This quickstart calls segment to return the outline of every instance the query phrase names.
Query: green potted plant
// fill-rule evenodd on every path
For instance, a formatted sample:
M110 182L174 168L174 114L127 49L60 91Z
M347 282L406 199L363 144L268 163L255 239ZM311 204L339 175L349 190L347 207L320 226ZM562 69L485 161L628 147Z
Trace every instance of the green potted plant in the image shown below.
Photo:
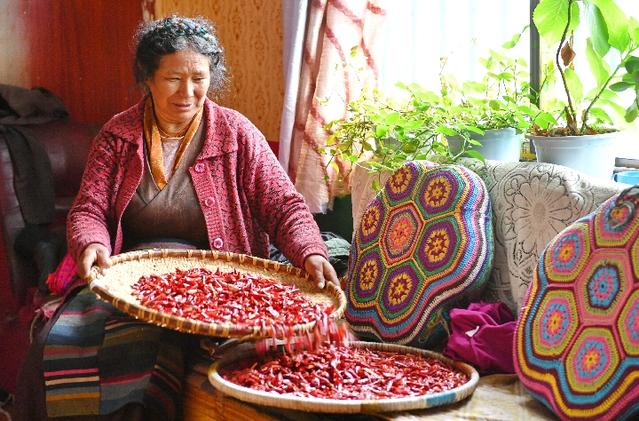
M442 58L439 92L430 91L417 84L397 83L405 95L399 100L388 97L376 90L369 91L348 105L347 117L327 123L325 128L330 133L325 150L333 159L329 165L340 159L364 168L370 172L392 172L407 161L425 159L438 162L453 162L463 155L480 159L519 160L522 134L530 127L531 116L536 115L536 109L530 102L530 89L526 62L493 50L487 57L480 59L485 71L481 81L467 81L460 84L445 72L446 59ZM511 48L518 42L521 32L505 44L504 48Z
M521 132L530 125L531 117L537 110L529 101L529 87L525 63L520 59L511 59L494 51L482 61L488 75L481 82L467 82L459 85L451 78L441 73L439 92L430 91L417 84L398 84L405 95L400 99L391 98L376 90L368 90L356 100L349 103L346 116L328 123L325 127L329 134L324 152L331 157L327 165L334 165L344 185L350 186L354 220L359 220L360 212L371 192L379 189L387 177L395 170L408 161L415 160L427 160L442 163L452 163L463 155L484 160L484 153L490 159L496 158L480 148L487 143L485 135L495 131L500 138L494 141L497 150L508 149L506 138L510 138L511 159L518 160L520 148ZM522 34L517 34L509 43L512 48ZM457 138L460 142L454 146L450 146Z
M417 84L407 86L400 85L408 95L401 99L393 99L376 90L367 91L357 99L348 104L346 118L329 122L325 127L330 133L325 150L332 158L328 165L333 164L335 159L341 159L361 167L372 173L392 172L408 161L426 159L442 162L452 162L456 158L449 150L445 139L441 136L447 129L442 123L442 117L438 108L440 98L435 94L422 88Z
M639 46L639 25L635 19L627 17L613 0L541 0L533 11L533 21L543 41L553 45L553 62L545 65L541 93L540 112L536 114L530 134L539 161L566 165L593 176L611 178L616 152L616 140L621 120L631 122L636 119L639 111L639 58L634 54ZM587 37L584 47L586 59L595 82L594 88L587 91L583 88L586 76L576 61L575 31L580 27L586 30ZM562 96L557 98L552 92L553 80L560 84ZM627 90L631 97L625 99L618 94Z
M535 113L535 108L531 106L528 66L525 60L508 56L492 49L488 56L480 60L484 70L483 78L479 81L469 81L458 84L451 78L442 73L441 78L441 112L448 118L445 122L445 133L452 153L456 155L466 148L466 155L472 155L473 150L486 159L508 161L519 161L522 135L531 126L531 118ZM516 44L521 34L518 34L503 46L510 49Z

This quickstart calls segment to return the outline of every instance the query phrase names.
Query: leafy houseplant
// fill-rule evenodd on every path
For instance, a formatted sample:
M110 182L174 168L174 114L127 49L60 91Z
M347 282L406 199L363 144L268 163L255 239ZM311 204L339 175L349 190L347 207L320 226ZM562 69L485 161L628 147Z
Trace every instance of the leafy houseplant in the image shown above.
M484 75L480 82L468 81L460 85L444 74L441 75L441 93L442 103L449 119L446 125L446 133L450 146L454 153L458 152L462 142L472 150L466 150L466 155L491 159L519 161L521 134L530 127L532 117L537 110L530 102L530 87L527 61L519 58L513 58L492 49L488 56L480 60L484 70ZM522 33L520 33L503 46L510 49L517 43Z
M533 12L533 21L543 41L555 46L553 61L544 66L544 81L541 88L541 110L535 117L533 126L530 131L537 152L538 160L571 166L592 175L610 178L614 166L616 133L622 120L633 122L639 113L639 58L634 54L639 46L639 24L635 19L627 17L613 0L541 0ZM584 93L585 74L577 68L575 34L579 27L586 29L585 56L595 83L594 88ZM550 90L555 80L561 85L562 98L553 97ZM630 90L631 97L627 105L622 105L623 99L617 92ZM607 164L598 164L607 156Z
M565 135L580 135L604 132L612 130L605 125L614 125L615 119L611 114L611 110L624 117L627 122L635 121L639 112L639 57L633 54L639 47L639 24L635 19L626 17L624 13L613 0L541 0L533 12L534 23L541 37L550 44L556 44L554 62L546 67L544 85L548 85L553 79L552 73L554 69L558 71L565 96L564 100L548 101L546 109L537 116L533 130L534 134ZM586 39L585 54L595 80L596 86L591 91L584 93L582 80L575 66L574 33L584 19L584 14L589 25L590 36ZM623 109L619 104L620 99L617 93L628 89L634 90L634 98L628 106ZM604 58L612 55L619 57L611 68ZM547 86L542 86L542 96L544 90Z
M431 158L445 162L451 162L454 158L448 150L446 142L438 135L445 129L440 124L440 119L434 106L438 99L436 95L423 89L417 85L402 86L408 94L407 98L397 100L389 97L377 90L367 91L358 99L348 104L348 113L346 118L329 122L325 127L330 133L327 142L326 150L332 157L344 159L356 165L362 166L371 172L394 171L407 161Z
M530 116L533 112L529 102L529 85L527 81L526 65L523 61L509 58L493 50L490 56L481 60L487 75L479 82L466 82L459 84L452 78L440 72L440 89L438 93L427 90L417 84L396 84L407 95L401 100L392 99L375 90L367 93L349 104L347 118L329 122L325 128L330 132L326 148L329 155L366 168L369 172L393 171L408 161L423 159L439 162L453 162L462 155L485 159L476 148L481 146L481 138L488 130L508 128L516 138L518 153L519 149L519 132L526 130L530 125ZM456 147L450 149L447 139L457 139ZM441 68L445 68L445 59Z
M611 131L606 125L614 125L615 119L610 111L622 115L628 123L634 121L639 113L639 57L633 54L639 47L639 24L635 19L627 17L613 0L541 0L533 12L533 19L540 36L551 44L556 44L553 65L546 66L545 83L554 80L551 73L555 68L558 72L565 97L563 101L548 101L548 110L541 113L535 121L534 132L547 134L580 135ZM582 78L577 71L575 64L574 33L586 17L589 27L589 36L586 40L585 53L597 86L589 92L584 93ZM617 93L628 89L634 90L634 97L628 106L621 109ZM617 56L615 63L611 68L605 57Z

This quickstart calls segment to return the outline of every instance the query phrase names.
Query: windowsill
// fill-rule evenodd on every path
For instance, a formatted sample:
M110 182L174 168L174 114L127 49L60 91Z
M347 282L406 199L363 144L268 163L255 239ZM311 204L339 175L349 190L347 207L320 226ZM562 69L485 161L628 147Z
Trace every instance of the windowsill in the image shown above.
M617 156L615 167L615 172L621 171L627 169L635 169L639 168L639 126L624 130L620 135L621 137L619 144L619 152Z

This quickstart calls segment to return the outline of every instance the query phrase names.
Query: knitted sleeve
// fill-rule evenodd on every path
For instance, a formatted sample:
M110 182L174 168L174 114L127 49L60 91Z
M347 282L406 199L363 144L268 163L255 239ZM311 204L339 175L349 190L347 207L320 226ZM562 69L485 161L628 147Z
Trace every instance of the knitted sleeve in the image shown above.
M101 131L94 140L90 148L86 166L83 174L79 191L67 217L67 239L70 253L76 261L85 247L91 243L101 243L112 253L111 239L109 232L109 220L114 213L113 209L115 177L117 172L117 159L114 145L115 141L110 134Z
M327 251L321 237L319 229L302 195L298 193L288 176L273 153L263 135L250 122L246 121L240 133L240 148L238 152L239 165L244 167L242 183L251 207L252 214L256 216L260 224L268 234L274 244L295 266L302 267L306 257L312 254L319 254L327 258Z

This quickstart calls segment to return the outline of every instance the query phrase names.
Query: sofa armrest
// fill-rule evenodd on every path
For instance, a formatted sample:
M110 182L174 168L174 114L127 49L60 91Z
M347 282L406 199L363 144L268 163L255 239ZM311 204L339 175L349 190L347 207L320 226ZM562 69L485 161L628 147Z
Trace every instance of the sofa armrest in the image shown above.
M39 142L43 147L51 163L54 190L55 210L55 221L49 228L64 235L64 226L68 209L78 189L91 141L100 127L68 120L59 120L45 124L16 127ZM0 274L5 274L2 278L7 280L1 288L10 288L18 305L23 305L28 287L35 286L38 274L34 262L17 254L14 247L16 238L25 225L23 214L18 201L14 184L14 168L6 142L6 138L0 134L0 223L3 236L2 247L0 247Z

